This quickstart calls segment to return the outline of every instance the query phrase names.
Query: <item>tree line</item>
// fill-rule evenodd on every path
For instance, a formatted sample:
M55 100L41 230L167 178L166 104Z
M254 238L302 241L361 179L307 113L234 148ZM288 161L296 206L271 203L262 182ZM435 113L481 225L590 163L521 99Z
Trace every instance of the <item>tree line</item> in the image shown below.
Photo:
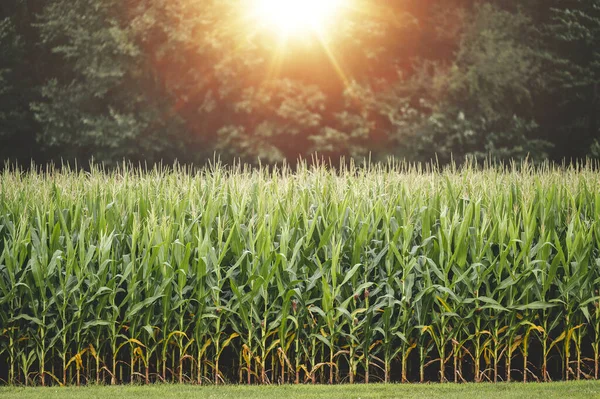
M294 40L281 47L271 33L257 29L245 16L245 0L3 0L0 5L0 160L48 162L61 160L100 161L109 164L124 160L152 162L173 161L201 163L217 154L224 160L279 162L317 153L327 157L384 158L391 155L414 161L459 161L470 158L558 160L600 156L600 0L349 0L353 4L322 43L311 36Z

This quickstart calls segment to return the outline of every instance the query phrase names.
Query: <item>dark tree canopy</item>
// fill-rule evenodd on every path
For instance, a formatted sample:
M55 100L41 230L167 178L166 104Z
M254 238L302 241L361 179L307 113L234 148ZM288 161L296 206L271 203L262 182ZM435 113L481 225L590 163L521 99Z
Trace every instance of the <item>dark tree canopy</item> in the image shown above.
M0 5L0 159L43 162L64 160L99 161L111 164L124 160L201 163L217 154L225 160L237 158L247 161L278 162L312 155L383 158L391 155L416 161L476 158L557 160L600 156L600 0L395 0L349 0L354 7L344 13L323 41L316 37L295 38L283 46L271 33L256 28L246 14L248 0L4 0Z

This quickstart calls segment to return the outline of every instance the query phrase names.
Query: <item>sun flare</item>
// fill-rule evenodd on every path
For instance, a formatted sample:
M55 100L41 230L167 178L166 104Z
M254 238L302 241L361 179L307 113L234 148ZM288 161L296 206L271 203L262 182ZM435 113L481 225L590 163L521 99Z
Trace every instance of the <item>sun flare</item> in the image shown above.
M343 5L344 0L254 0L254 8L253 12L257 20L262 24L269 28L273 29L279 34L285 36L304 35L302 34L317 33L322 34L339 12Z

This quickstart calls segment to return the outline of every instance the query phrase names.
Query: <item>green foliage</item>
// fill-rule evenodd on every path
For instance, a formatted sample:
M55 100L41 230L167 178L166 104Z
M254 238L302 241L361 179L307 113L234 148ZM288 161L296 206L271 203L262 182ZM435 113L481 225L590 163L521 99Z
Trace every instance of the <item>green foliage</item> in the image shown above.
M52 1L46 6L39 22L41 41L64 60L64 68L57 77L50 78L41 89L43 100L34 104L33 109L37 119L44 128L40 138L42 143L53 148L60 148L66 155L87 157L94 156L107 163L114 163L125 158L152 162L164 158L168 160L180 156L185 160L190 160L185 148L195 141L184 130L183 121L174 113L169 112L172 102L159 77L151 67L156 55L143 50L143 39L156 34L158 29L152 19L153 9L143 11L144 15L136 15L142 11L141 5L132 9L127 9L125 3L117 1L81 1Z
M565 120L559 128L561 132L575 147L580 155L585 155L593 143L600 135L600 0L568 0L557 2L551 10L551 16L546 26L547 33L554 45L554 52L552 61L553 69L550 76L553 87L558 91L558 100L560 104L560 109L565 115Z
M592 165L562 169L516 165L507 169L463 167L425 172L420 168L390 164L361 169L352 166L336 171L301 164L297 171L214 167L195 172L181 168L147 171L125 167L112 172L92 171L3 172L0 178L0 359L6 359L7 383L24 385L145 382L246 383L416 381L494 381L598 378L600 354L600 193L600 180Z
M435 157L443 162L447 162L453 157L461 162L465 157L485 158L489 157L502 160L530 157L537 160L546 159L549 143L535 137L537 126L532 111L532 102L536 89L540 84L542 54L537 48L538 41L530 19L522 13L512 13L485 2L471 10L464 8L454 12L459 26L450 32L458 43L455 59L451 60L431 60L415 64L416 73L397 83L390 93L385 93L374 108L385 112L397 133L393 137L399 148L409 152L417 150L418 159ZM445 29L444 23L447 12L443 10L434 15L433 19L440 22L440 30Z
M29 105L36 95L35 79L31 62L35 58L31 56L32 48L27 31L23 26L28 25L29 6L26 1L17 0L4 2L0 6L0 158L29 163L32 157L43 163L44 159L36 148L35 137L36 124L33 120L30 110Z
M590 155L594 158L599 159L600 157L600 141L596 140L592 145L590 151Z
M239 0L46 0L9 0L0 4L0 130L0 157L46 160L76 159L84 163L92 157L113 166L121 160L203 162L217 152L226 162L236 158L274 163L319 153L327 158L401 155L412 161L482 159L541 159L586 156L599 131L600 21L598 0L529 0L516 3L504 0L411 0L400 2L356 0L322 42L317 37L293 38L284 44L248 16L248 2Z
M0 48L1 52L0 63L0 102L3 106L0 109L0 140L5 138L13 134L9 127L8 122L11 121L13 109L6 106L8 100L14 89L11 79L15 65L16 58L19 56L20 48L19 38L16 34L12 22L8 17L0 21Z
M19 133L19 128L18 124L24 120L21 108L15 106L15 98L18 97L18 86L15 81L17 77L16 69L19 69L19 59L23 54L23 43L15 28L14 24L10 18L0 19L0 143L7 141ZM4 155L5 149L0 149L0 155Z

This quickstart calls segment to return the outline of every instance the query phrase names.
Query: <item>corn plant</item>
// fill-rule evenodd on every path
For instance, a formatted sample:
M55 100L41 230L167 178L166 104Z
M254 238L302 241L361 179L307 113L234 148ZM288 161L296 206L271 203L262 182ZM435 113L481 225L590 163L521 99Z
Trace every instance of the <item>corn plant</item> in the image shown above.
M6 168L0 175L0 360L0 380L12 385L67 385L169 382L202 384L235 382L243 384L441 381L542 381L598 378L600 371L600 184L598 165L557 166L520 164L502 165L422 166L391 162L383 164L343 165L335 171L322 164L300 162L295 169L214 165L198 170L178 165L148 169L125 164L111 171L92 165L86 171L67 167L24 170Z

